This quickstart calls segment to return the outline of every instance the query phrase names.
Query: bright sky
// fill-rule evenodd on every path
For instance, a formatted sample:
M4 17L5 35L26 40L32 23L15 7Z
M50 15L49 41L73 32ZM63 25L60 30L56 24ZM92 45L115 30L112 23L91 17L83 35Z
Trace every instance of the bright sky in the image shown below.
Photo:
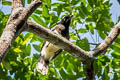
M113 4L110 9L110 11L112 14L112 19L115 24L117 20L117 19L120 15L120 4L118 4L117 0L110 0L111 4L112 2Z

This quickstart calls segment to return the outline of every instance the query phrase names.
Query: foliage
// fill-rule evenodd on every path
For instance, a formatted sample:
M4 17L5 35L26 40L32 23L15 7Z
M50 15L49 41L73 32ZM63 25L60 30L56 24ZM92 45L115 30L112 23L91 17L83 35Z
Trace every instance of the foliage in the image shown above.
M44 27L51 28L58 24L61 18L66 15L73 14L74 16L71 22L70 33L70 40L75 44L79 46L83 49L88 51L92 49L91 46L93 46L89 43L95 43L94 47L96 47L98 43L108 35L113 25L114 25L111 19L110 9L111 3L107 0L57 0L57 3L53 0L44 0L43 5L38 8L31 16L30 18L39 24L43 25ZM44 76L37 72L35 67L37 62L39 58L40 46L41 48L44 41L37 36L31 33L25 32L24 32L16 39L6 57L0 66L0 79L5 80L12 80L10 79L17 80L40 80L38 79L47 80L52 80L61 79L65 80L74 79L72 80L81 79L85 79L85 75L83 70L83 66L80 61L75 58L68 53L64 51L54 60L50 63L49 68L49 72L48 74ZM120 35L115 41L113 45L107 50L105 55L98 56L95 61L94 66L96 77L97 78L101 80L107 80L111 79L116 80L120 79L120 56L119 52L120 48L119 43L120 45ZM0 36L5 26L7 21L10 14L6 14L1 11L0 9ZM4 0L0 0L2 1L2 6L11 6L11 1ZM23 2L24 6L25 6L31 2L33 0L23 0ZM92 36L87 36L90 34ZM82 36L87 35L84 37ZM95 37L93 36L96 35Z

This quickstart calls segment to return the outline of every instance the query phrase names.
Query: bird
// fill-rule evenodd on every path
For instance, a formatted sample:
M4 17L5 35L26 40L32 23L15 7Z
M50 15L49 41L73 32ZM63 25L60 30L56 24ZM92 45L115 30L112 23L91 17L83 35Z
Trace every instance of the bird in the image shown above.
M42 75L46 75L48 72L48 68L49 62L55 58L56 56L62 52L62 49L61 49L57 46L47 41L45 41L41 49L40 56L40 58L37 63L36 66L37 71L41 73ZM58 35L60 35L69 40L69 28L71 20L71 19L73 16L74 15L70 15L66 16L61 20L59 24L56 25L54 29L51 30L56 33Z

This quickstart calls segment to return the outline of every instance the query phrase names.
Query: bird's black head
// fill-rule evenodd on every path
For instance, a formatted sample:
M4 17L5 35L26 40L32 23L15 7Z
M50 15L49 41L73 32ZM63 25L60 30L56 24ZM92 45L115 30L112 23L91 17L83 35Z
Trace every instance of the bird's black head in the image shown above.
M65 16L61 21L60 23L63 24L67 29L69 27L71 19L73 16L74 15L68 15L70 16Z

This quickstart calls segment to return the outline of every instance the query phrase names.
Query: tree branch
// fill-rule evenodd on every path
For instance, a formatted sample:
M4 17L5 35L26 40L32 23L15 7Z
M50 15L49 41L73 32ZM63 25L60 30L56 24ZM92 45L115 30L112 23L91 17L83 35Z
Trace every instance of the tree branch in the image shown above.
M89 52L85 51L77 46L66 39L61 36L56 34L50 30L45 28L46 27L43 27L40 25L34 22L30 21L27 22L28 25L25 29L26 31L31 32L37 35L47 41L48 41L53 44L56 45L61 48L67 51L77 58L83 61L88 59L89 60L93 57L89 54L87 53Z
M95 80L94 69L93 65L94 61L94 60L90 61L83 62L83 65L86 77L86 80Z
M23 7L22 0L13 0L12 3L12 10L22 7Z
M92 51L90 51L90 55L91 54L96 57L97 56L101 54L102 54L102 52L106 51L108 47L112 44L115 39L116 39L120 32L120 22L116 25L115 25L110 33L100 45Z
M27 6L27 7L23 12L24 14L22 15L23 17L25 13L25 16L27 19L33 12L35 10L43 3L39 0L33 0L35 1L31 1L33 2Z
M0 61L1 63L4 57L8 51L11 45L19 34L22 32L24 27L25 27L26 23L26 22L28 18L32 13L41 3L41 1L39 0L35 0L25 9L23 8L19 8L15 10L14 9L10 17L4 30L0 38L0 45L3 45L1 46L0 47ZM16 8L15 5L17 5L16 1L17 3L17 1L20 2L20 0L13 0L13 7Z

